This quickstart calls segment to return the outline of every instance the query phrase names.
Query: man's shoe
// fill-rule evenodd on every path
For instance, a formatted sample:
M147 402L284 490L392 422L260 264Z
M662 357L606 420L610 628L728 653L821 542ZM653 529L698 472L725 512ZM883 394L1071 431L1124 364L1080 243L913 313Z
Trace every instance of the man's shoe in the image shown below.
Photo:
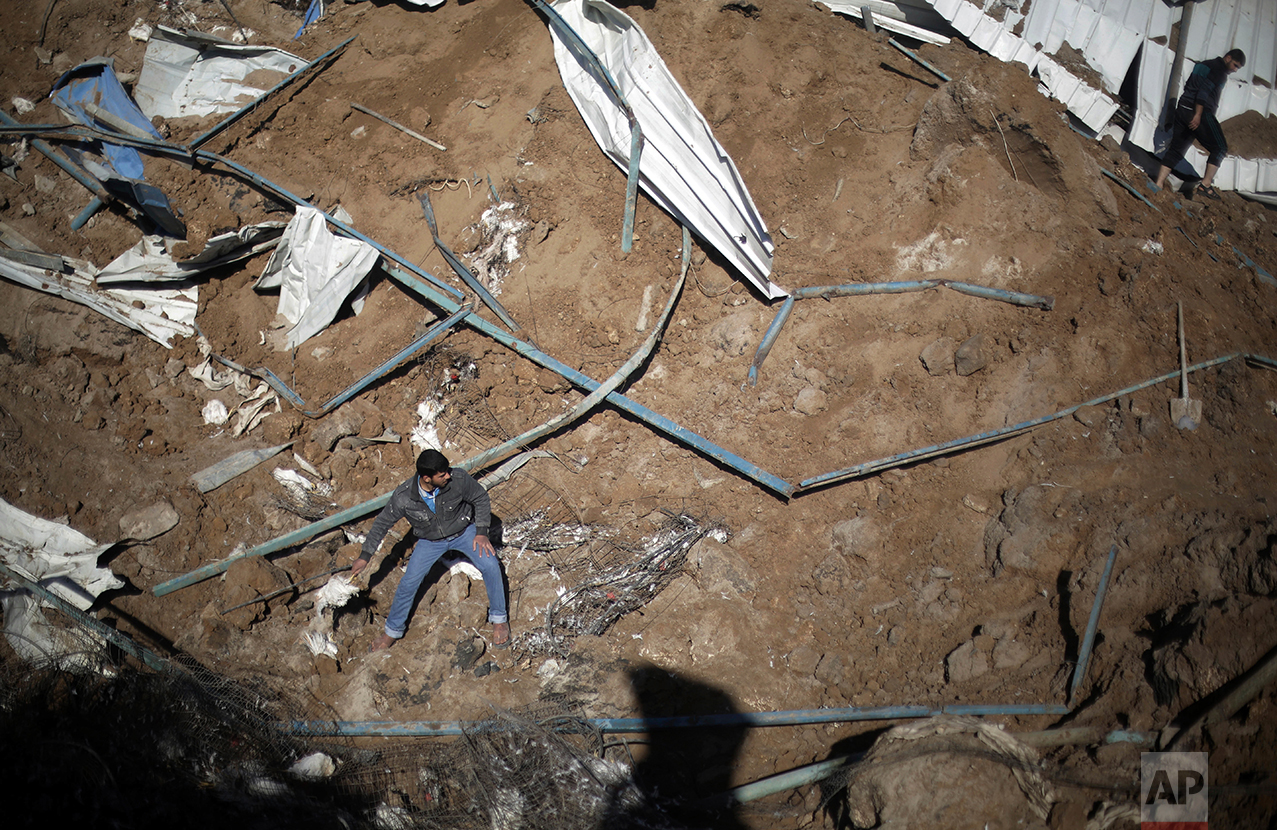
M370 654L387 649L394 643L394 639L384 633L373 641L368 650Z
M508 648L511 642L511 631L508 623L493 623L492 647L498 649L503 649Z

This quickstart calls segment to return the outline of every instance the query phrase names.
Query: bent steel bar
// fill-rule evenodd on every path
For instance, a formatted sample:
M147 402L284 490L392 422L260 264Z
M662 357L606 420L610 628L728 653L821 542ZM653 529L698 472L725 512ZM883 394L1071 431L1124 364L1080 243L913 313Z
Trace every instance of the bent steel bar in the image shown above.
M39 597L42 601L50 603L77 622L120 649L138 659L152 669L172 675L186 673L177 664L171 663L162 657L141 646L125 634L104 624L95 617L82 611L64 599L37 582L31 581L4 564L0 562L0 574L6 577Z
M939 280L939 284L956 291L973 296L1004 302L1026 307L1033 307L1048 311L1053 310L1054 296L1043 296L1009 291L957 281Z
M1107 169L1100 167L1101 173L1113 181L1150 207L1156 211L1161 213L1160 208L1158 208L1132 186Z
M357 36L352 36L285 78L273 87L236 112L230 115L209 130L192 141L188 146L192 152L260 105L270 97L321 65L339 55Z
M627 253L632 249L634 216L637 194L639 171L639 159L644 140L641 129L631 107L610 72L570 25L548 4L540 0L531 0L533 6L543 13L550 25L556 29L564 39L572 45L597 73L607 86L626 116L631 126L631 154L627 182L627 193L623 223L622 250Z
M945 82L949 82L951 78L915 53L909 50L893 38L887 42L908 57L934 74Z
M616 391L609 393L606 400L671 438L692 448L787 498L793 494L794 486L772 474L649 409ZM555 373L588 392L592 392L600 386L598 382L545 353L535 346L504 331L477 315L469 315L464 323L499 342L535 363ZM446 310L455 309L455 303L433 291L431 287L394 268L387 267L387 274L431 303Z
M153 596L159 597L223 573L235 562L280 551L305 542L322 532L333 529L384 507L392 495L392 491L332 515L285 535L222 560L206 564L186 574L156 585L152 589Z
M759 368L768 355L783 326L792 312L797 292L793 292L784 300L768 329L761 340L748 373L748 382L751 387L756 385Z
M96 198L109 205L113 198L98 179L77 165L72 162L42 139L32 138L32 146L67 173L74 179L93 193ZM0 112L0 123L5 126L19 128L18 132L26 132L22 129L26 126L9 117L6 113ZM34 134L41 130L33 130ZM37 125L41 127L52 125Z
M814 286L797 289L790 295L798 299L805 299L818 297L828 299L835 297L906 293L930 289L940 284L938 280L922 280L879 283L856 283L833 286Z
M1069 692L1068 700L1070 707L1075 703L1077 691L1085 677L1101 611L1117 552L1117 545L1114 544L1109 553L1099 584L1082 643Z
M1115 392L1065 409L1052 414L1004 428L890 456L801 481L796 489L797 493L852 478L856 478L933 457L961 451L985 444L1002 440L1027 431L1041 425L1070 415L1083 407L1105 403L1127 394L1168 381L1178 381L1182 372L1176 370ZM1240 351L1191 366L1186 370L1192 372L1222 364L1242 356Z
M427 223L435 244L456 275L479 296L480 300L489 308L514 332L518 332L522 329L510 316L496 298L492 295L444 242L439 235L436 219L427 189L420 192L418 196Z
M867 708L854 707L821 709L637 718L582 718L583 722L606 733L636 733L665 729L719 727L756 727L801 725L876 720L914 719L950 714L1002 716L1063 715L1069 710L1061 705L1015 705L894 706ZM294 721L278 724L285 734L327 736L374 736L391 737L460 735L474 722L458 721L420 721L398 722L372 721Z
M317 409L306 409L307 405L302 397L269 369L265 367L248 368L216 353L209 354L212 359L239 372L253 376L265 382L274 390L309 417L320 417L353 397L370 384L396 368L415 354L445 333L471 312L471 307L467 304L447 318L434 324L426 333L417 338L382 364Z
M683 265L681 274L659 319L648 336L630 358L610 377L572 408L521 434L468 460L468 464L479 470L502 458L507 454L564 427L583 416L629 379L630 375L648 358L663 334L671 314L683 290L690 262L690 234L685 225L683 231Z

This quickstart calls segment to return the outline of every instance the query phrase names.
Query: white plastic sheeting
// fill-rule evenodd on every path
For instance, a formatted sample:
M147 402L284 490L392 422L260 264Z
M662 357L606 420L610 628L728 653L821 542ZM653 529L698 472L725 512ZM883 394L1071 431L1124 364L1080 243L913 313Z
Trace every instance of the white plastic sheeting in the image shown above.
M305 66L307 62L298 56L270 47L236 45L217 38L182 33L159 25L152 33L134 93L138 106L149 119L157 115L168 118L234 113L266 91L243 82L249 75L263 70L280 73L279 80Z
M769 299L786 296L788 292L770 281L775 246L730 156L714 137L710 127L670 73L651 42L631 18L602 0L561 0L552 6L608 70L641 126L646 142L640 157L640 185L651 198L714 248ZM551 26L556 60L566 88L600 147L623 170L628 173L632 132L626 115L613 97L606 82Z
M374 247L365 242L335 235L329 230L323 214L315 208L299 206L255 286L259 290L280 287L279 314L293 324L287 335L286 347L292 349L324 329L336 316L342 305L375 265L380 255Z

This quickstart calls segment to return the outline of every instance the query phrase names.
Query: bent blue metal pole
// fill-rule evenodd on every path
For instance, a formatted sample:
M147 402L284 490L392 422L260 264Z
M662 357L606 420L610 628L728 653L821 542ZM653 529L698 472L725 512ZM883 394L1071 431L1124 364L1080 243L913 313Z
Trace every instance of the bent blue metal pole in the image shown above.
M675 440L688 446L787 498L795 491L793 485L683 427L663 416L617 392L612 392L605 398L608 402ZM535 346L504 331L477 315L469 315L464 323L496 340L529 360L555 373L588 392L592 392L600 386L598 382L545 353ZM387 273L406 287L418 293L429 302L446 310L454 309L456 305L433 290L429 286L394 268L387 268Z
M140 660L149 667L155 670L171 674L184 673L182 669L140 645L123 633L104 624L95 617L82 611L66 600L37 582L31 581L0 561L0 574L11 580L57 608L80 624L125 652Z
M1117 545L1114 544L1109 553L1098 587L1079 653L1078 661L1070 687L1068 701L1071 707L1075 701L1077 692L1086 674L1101 611L1117 552Z
M66 172L74 179L89 190L104 203L110 203L113 198L98 179L72 162L42 139L33 138L31 143L33 147ZM22 128L26 126L8 116L6 113L0 112L0 124L11 127Z
M427 189L420 192L418 198L435 244L456 275L479 296L480 300L513 331L518 332L522 329L510 316L501 304L461 261L451 249L440 237L434 212Z
M159 597L224 573L233 564L239 561L280 551L307 541L323 531L333 529L384 507L392 495L392 491L322 519L295 531L222 560L206 564L186 574L156 585L152 589L153 596Z
M795 302L795 296L792 294L785 299L766 332L760 342L748 373L748 382L750 386L756 386L759 368L768 355L781 330L791 313Z
M636 718L583 718L583 722L605 733L638 733L664 729L723 727L765 727L865 721L927 718L947 714L974 714L1000 716L1060 715L1068 712L1065 707L1053 705L920 706L898 706L863 708L855 707L820 709ZM461 735L474 722L452 721L420 721L398 722L374 721L294 721L280 724L280 729L291 735L408 737L445 736Z
M94 196L81 212L71 221L71 229L78 230L84 226L106 203L101 197Z
M796 493L852 478L856 478L933 457L961 451L985 444L1003 440L1049 422L1068 416L1084 407L1102 404L1127 394L1165 382L1179 380L1181 372L1176 370L1143 382L1042 417L997 430L986 432L923 448L901 453L807 479L799 483ZM1202 362L1188 368L1189 373L1225 363L1243 355L1239 352Z
M949 82L951 78L915 53L907 49L892 37L888 43L944 81Z
M285 78L273 87L236 112L228 116L219 123L192 141L188 146L192 152L260 105L277 92L290 85L304 75L340 53L357 37L352 36Z
M636 120L632 120L631 127L631 149L627 180L625 207L623 222L622 245L622 251L626 253L630 252L632 248L640 167L640 158L645 141L641 128Z
M1160 208L1158 208L1132 186L1107 169L1100 167L1101 173L1113 181L1150 207L1156 211L1161 213Z
M955 291L973 296L1010 303L1021 306L1038 308L1047 311L1053 310L1054 297L1015 292L962 282L943 280L939 280L940 284Z

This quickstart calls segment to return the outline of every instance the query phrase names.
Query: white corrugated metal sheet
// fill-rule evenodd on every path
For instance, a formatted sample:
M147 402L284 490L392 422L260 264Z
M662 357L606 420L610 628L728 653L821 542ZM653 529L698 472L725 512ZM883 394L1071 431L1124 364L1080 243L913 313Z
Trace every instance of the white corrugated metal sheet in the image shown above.
M1163 148L1170 134L1160 129L1175 54L1165 46L1182 11L1161 0L983 0L979 4L965 0L930 0L937 11L976 45L1004 61L1021 63L1039 74L1048 93L1065 104L1082 122L1098 133L1117 110L1116 96L1135 59L1139 57L1138 94L1128 140L1154 153ZM1220 121L1254 110L1266 116L1277 113L1277 92L1271 87L1277 79L1277 3L1272 0L1214 0L1195 4L1186 40L1186 57L1199 62L1222 54L1232 47L1242 48L1248 58L1246 66L1232 77L1221 98L1218 114ZM1215 183L1222 189L1259 193L1277 190L1277 160L1245 160L1229 156L1221 167ZM1065 45L1077 50L1100 76L1103 90L1091 88L1052 59ZM1200 171L1205 165L1205 155L1194 146L1186 158Z

